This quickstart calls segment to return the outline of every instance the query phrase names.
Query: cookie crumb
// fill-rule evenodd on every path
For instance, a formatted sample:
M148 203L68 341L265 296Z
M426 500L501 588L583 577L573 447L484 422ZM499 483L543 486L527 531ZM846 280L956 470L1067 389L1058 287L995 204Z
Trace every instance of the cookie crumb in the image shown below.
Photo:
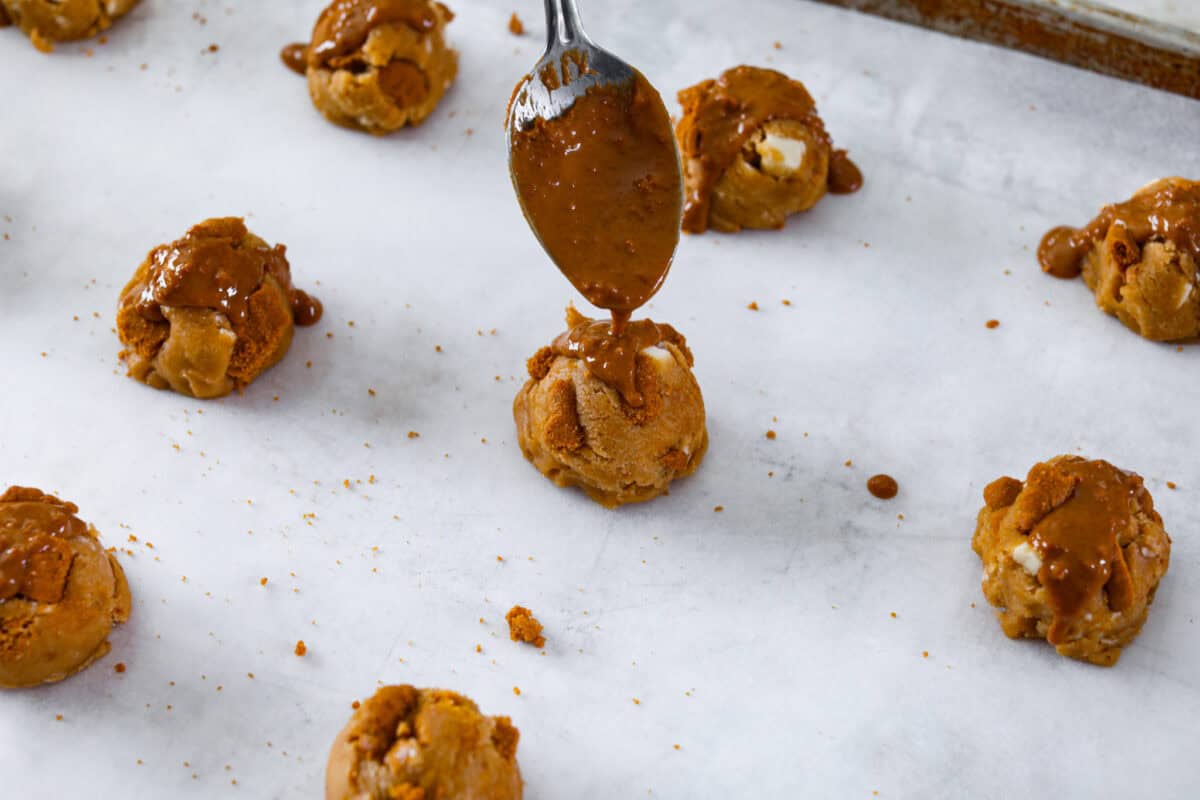
M294 650L294 654L298 657L302 657L306 656L307 652L307 646L303 640L298 640L295 646Z
M513 12L508 23L508 29L510 33L516 36L521 36L525 33L525 29L523 23L515 11Z
M407 434L408 439L415 439L420 437L420 433L411 429Z
M515 696L519 696L521 695L521 691L519 687L515 686L513 688L513 692Z
M985 324L988 329L993 329L998 328L1000 324L999 320L993 319L989 319Z
M114 672L121 674L126 673L126 666L123 662L119 662L114 665Z
M1171 481L1167 481L1166 484L1167 488L1171 490L1175 490L1177 488L1177 484L1175 482Z
M747 310L757 311L760 309L756 301L751 301L747 306Z
M777 437L776 431L771 429L767 430L765 435L768 440L775 440Z
M773 48L777 50L778 50L782 49L782 45L780 41L775 41L773 44Z
M509 626L510 640L530 644L538 648L545 647L546 639L542 634L543 626L533 615L529 609L519 605L515 605L506 613L505 618Z
M259 582L261 587L262 586L266 586L268 583L268 578L266 577L262 577Z
M714 513L719 513L723 512L724 508L722 505L718 505L713 508Z
M898 492L898 484L894 478L886 474L878 474L871 477L867 482L867 487L870 493L877 498L887 500L894 498Z

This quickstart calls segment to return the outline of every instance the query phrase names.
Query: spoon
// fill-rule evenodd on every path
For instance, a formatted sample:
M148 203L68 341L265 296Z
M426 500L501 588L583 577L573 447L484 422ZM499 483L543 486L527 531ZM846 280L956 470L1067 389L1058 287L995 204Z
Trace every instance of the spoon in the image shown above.
M678 242L682 209L683 184L678 150L667 109L660 95L637 69L591 42L582 28L576 0L545 0L548 35L546 52L515 88L507 112L506 131L509 171L524 216L549 257L590 303L613 312L613 333L619 333L632 312L645 303L663 284Z

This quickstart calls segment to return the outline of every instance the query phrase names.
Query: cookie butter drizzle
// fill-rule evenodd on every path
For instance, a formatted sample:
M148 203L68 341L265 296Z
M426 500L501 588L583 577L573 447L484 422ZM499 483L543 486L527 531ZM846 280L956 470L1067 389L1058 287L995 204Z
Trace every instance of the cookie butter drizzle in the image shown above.
M1037 522L1031 531L1030 543L1043 560L1037 577L1046 590L1055 618L1046 638L1052 643L1062 643L1071 624L1102 588L1107 592L1108 608L1115 612L1124 611L1132 605L1133 587L1119 541L1122 533L1131 532L1135 523L1132 509L1142 491L1140 477L1122 471L1105 461L1079 460L1056 464L1055 469L1065 472L1076 484L1069 498Z
M591 321L571 327L554 342L555 353L581 358L595 377L617 389L628 404L639 407L644 400L636 387L636 358L640 351L678 333L647 320L629 323L630 316L662 286L678 242L682 200L680 167L668 116L657 91L636 70L631 85L593 87L555 120L537 119L530 127L513 135L511 150L512 177L522 207L548 253L571 283L593 304L612 312L612 324ZM563 57L563 74L570 77L568 57ZM576 58L573 62L581 72L588 68Z
M293 62L288 56L288 49L305 48L308 67L318 68L326 66L339 67L343 58L362 47L373 28L394 23L405 25L419 33L430 31L438 25L440 12L447 21L454 16L445 6L432 0L335 0L320 15L313 29L311 45L289 45L282 53L285 64L294 69Z
M1155 237L1174 243L1179 250L1189 252L1200 263L1200 183L1179 178L1168 178L1153 184L1123 203L1105 206L1097 217L1082 228L1063 226L1054 228L1043 236L1038 249L1038 259L1043 271L1059 278L1070 279L1080 275L1083 259L1092 247L1107 236L1111 226L1121 226L1135 243L1142 244Z
M285 66L294 72L301 75L306 74L307 66L307 61L308 45L304 43L293 43L284 47L280 53L280 57Z
M832 148L832 141L816 111L815 102L803 85L774 70L740 66L723 73L718 79L705 81L678 94L684 110L677 131L684 158L698 160L700 177L687 189L682 229L692 234L707 231L712 192L752 135L768 122L775 120L793 120L807 127L818 140L832 149L827 182L829 191L835 194L851 193L862 187L863 175L844 150Z
M18 597L33 601L51 603L61 601L65 586L65 580L73 553L65 538L86 534L87 526L74 515L78 510L74 504L63 502L38 490L12 486L0 498L0 602ZM18 539L5 548L5 529L18 530Z
M247 320L251 295L258 290L267 274L271 275L287 295L296 324L311 325L320 319L322 307L317 299L293 287L283 245L258 247L245 245L242 240L249 234L240 218L219 218L209 220L192 227L183 238L152 250L149 274L140 291L134 290L122 302L136 302L137 312L147 319L158 321L165 319L161 307L209 308L224 313L236 330Z

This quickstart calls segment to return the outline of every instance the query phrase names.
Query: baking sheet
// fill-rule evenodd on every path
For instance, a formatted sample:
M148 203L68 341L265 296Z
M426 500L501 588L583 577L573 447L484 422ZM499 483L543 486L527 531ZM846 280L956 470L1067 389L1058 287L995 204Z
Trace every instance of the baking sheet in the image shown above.
M461 79L423 127L381 140L331 127L312 110L302 81L278 64L278 47L304 36L322 3L147 2L107 38L42 56L11 30L0 34L6 100L0 127L0 364L0 481L57 490L122 548L136 604L131 622L113 633L113 653L87 672L52 688L0 694L0 795L15 797L320 797L326 749L351 707L381 681L452 687L519 725L527 798L642 797L1192 797L1198 782L1200 555L1195 413L1200 349L1148 344L1098 312L1084 286L1041 276L1032 252L1046 227L1085 221L1099 206L1165 174L1200 176L1200 103L1019 55L805 2L589 2L584 10L593 37L635 62L665 95L740 62L778 67L807 82L838 145L848 147L868 180L858 195L830 198L780 232L684 238L670 278L648 312L688 334L707 404L712 445L703 468L664 499L613 513L547 483L518 455L509 408L527 356L559 331L571 288L545 259L522 221L505 171L501 116L512 84L541 51L540 2L457 2L450 34L462 53ZM1142 472L1175 541L1172 563L1143 634L1111 671L1066 661L1042 644L1006 641L982 599L970 537L984 484L1057 453L1080 451ZM207 404L148 389L122 377L112 325L117 293L147 250L207 215L245 214L254 232L287 245L297 283L325 301L325 321L297 334L290 356L241 396ZM507 642L503 611L528 604L548 627L547 654ZM876 471L897 476L902 494L888 504L870 498L863 482ZM515 7L532 31L516 40L504 28Z

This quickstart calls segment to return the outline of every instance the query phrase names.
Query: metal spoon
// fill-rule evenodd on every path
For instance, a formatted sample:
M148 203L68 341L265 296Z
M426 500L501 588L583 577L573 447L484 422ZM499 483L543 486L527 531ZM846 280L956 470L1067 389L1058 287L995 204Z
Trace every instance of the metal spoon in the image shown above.
M507 141L510 154L514 135L528 128L537 119L551 120L562 114L593 86L626 85L633 81L634 71L630 65L593 43L583 29L576 0L545 0L547 28L547 49L515 91L508 111L507 128ZM548 86L544 78L552 74L559 86Z

